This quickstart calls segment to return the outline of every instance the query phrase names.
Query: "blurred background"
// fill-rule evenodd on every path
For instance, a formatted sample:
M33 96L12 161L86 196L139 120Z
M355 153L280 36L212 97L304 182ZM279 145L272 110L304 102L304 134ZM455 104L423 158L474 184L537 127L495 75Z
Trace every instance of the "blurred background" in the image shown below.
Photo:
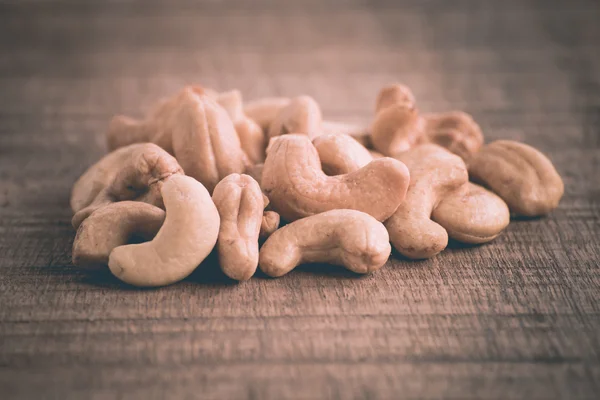
M0 2L0 387L8 397L101 398L203 397L210 398L427 398L591 398L600 392L600 324L598 248L600 189L600 3L596 0L230 0L114 1L24 0ZM443 256L421 263L396 262L373 277L360 278L302 270L279 280L255 279L241 286L196 277L174 286L152 291L130 291L108 277L90 276L72 266L70 256L74 232L70 225L69 194L74 180L106 151L104 131L114 113L142 117L157 100L192 82L219 90L240 89L247 100L264 96L309 94L319 102L327 119L368 124L373 116L375 97L381 85L400 81L413 89L421 111L463 110L474 115L488 141L500 138L521 140L540 149L554 162L567 187L560 208L547 218L514 224L496 241L476 249L451 249Z

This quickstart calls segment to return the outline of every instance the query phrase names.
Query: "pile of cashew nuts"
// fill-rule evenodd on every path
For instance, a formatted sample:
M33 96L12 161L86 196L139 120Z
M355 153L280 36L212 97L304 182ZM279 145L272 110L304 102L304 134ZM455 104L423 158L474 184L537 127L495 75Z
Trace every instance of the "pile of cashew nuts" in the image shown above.
M534 217L546 214L556 208L564 192L563 181L547 157L528 145L506 139L485 144L479 125L468 114L456 111L434 114L419 113L413 93L403 84L384 86L376 99L374 116L369 126L357 126L323 119L319 104L309 96L290 98L262 98L245 104L239 91L218 92L198 86L188 86L159 104L143 121L116 115L107 130L108 153L81 176L74 185L71 197L72 223L77 232L73 247L73 264L85 268L108 268L120 280L136 286L164 286L183 279L195 270L214 249L223 273L235 280L249 280L259 267L267 276L280 277L302 263L332 263L364 275L382 267L390 257L392 246L403 256L410 259L427 259L446 249L450 238L459 242L478 244L493 241L509 224L511 215Z

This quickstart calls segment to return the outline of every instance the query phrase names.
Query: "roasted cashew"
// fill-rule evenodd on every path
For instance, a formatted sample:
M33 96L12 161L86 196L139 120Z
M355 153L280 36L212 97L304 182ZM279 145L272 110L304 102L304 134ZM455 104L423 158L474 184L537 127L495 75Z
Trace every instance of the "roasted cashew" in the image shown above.
M396 211L385 223L389 233L392 244L399 252L407 257L416 259L433 257L447 246L448 235L445 229L437 223L431 220L432 213L436 206L445 198L457 191L468 182L467 168L461 158L436 145L427 144L419 146L397 156L409 169L411 178L405 201L400 205Z
M469 182L460 189L443 198L433 210L431 218L445 229L450 237L460 242L477 244L491 241L499 235L508 225L510 221L510 215L508 207L502 199L493 193L478 185Z
M219 261L222 271L231 278L237 280L248 280L254 273L258 265L259 250L258 242L265 204L259 184L248 175L232 174L222 180L215 188L212 198L219 212L221 222L217 246Z
M446 148L466 160L478 151L483 144L483 135L479 126L470 115L459 111L431 114L420 114L414 103L414 98L408 89L402 85L393 85L382 89L378 97L377 104L377 113L370 129L372 143L376 150L387 156L395 156L417 145L428 143L434 143Z
M313 143L318 153L323 171L328 175L338 175L356 171L366 165L374 159L367 149L350 136L343 134L324 134L313 139Z
M239 138L227 113L223 108L208 96L200 94L189 88L185 88L179 95L179 106L171 116L172 120L171 124L174 155L182 166L186 174L195 178L203 184L211 194L218 182L226 176L232 173L242 173L248 164L247 156L242 150Z
M127 146L116 150L108 154L86 171L76 182L73 187L71 197L71 206L75 214L72 220L72 225L77 229L83 220L99 208L114 202L125 200L138 200L162 207L162 201L160 193L160 185L164 179L174 174L183 174L182 170L175 158L153 143L141 143Z
M146 203L135 201L123 201L116 203L110 204L95 211L79 225L73 245L72 256L73 264L80 267L91 268L103 266L107 267L110 253L116 247L127 244L134 235L144 240L151 240L159 230L165 220L165 214L164 210Z
M219 214L206 188L192 177L180 175L174 175L165 180L161 192L166 210L166 218L162 226L152 241L139 244L133 244L116 247L110 254L108 264L111 271L116 277L127 283L138 286L159 286L171 284L189 276L214 248L219 233L220 221Z
M499 195L506 202L513 213L520 215L533 217L543 215L548 213L557 207L564 192L564 183L549 159L539 151L525 144L509 140L498 140L485 146L469 161L469 173L473 181L483 184Z
M284 220L291 221L334 209L352 209L365 212L382 222L390 217L404 199L409 181L408 169L402 162L389 158L381 158L352 173L329 177L322 172L318 153L308 137L304 135L285 135L272 140L268 149L263 171L261 187L270 200L273 210L278 212Z
M280 111L270 125L268 134L269 138L282 135L290 134L305 134L311 139L321 134L322 128L322 117L321 110L317 102L311 96L299 96L291 100L289 104Z
M278 230L269 237L260 250L260 259L259 263L261 270L269 276L278 277L288 273L298 265L304 263L325 262L343 266L356 273L368 273L379 269L387 260L391 251L388 234L384 226L371 216L359 211L343 209L336 209L295 221Z

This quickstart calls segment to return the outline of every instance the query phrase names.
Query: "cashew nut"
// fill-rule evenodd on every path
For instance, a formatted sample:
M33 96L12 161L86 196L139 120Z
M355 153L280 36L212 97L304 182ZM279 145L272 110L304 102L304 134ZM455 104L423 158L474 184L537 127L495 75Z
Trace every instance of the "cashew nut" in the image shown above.
M483 135L479 126L470 115L460 111L432 114L420 114L414 103L414 98L408 89L401 85L393 85L383 89L379 95L377 103L377 113L370 130L372 143L375 149L387 156L395 156L417 145L428 143L434 143L446 148L466 160L479 150L483 143Z
M162 185L161 192L166 210L166 217L162 226L153 240L139 244L131 244L117 247L110 253L108 265L112 273L118 278L127 283L138 286L159 286L171 284L185 278L202 262L215 246L219 232L220 221L219 214L208 192L203 185L191 177L182 175L172 175Z
M509 140L498 140L485 146L469 161L469 172L472 180L488 187L497 194L506 202L513 213L525 216L540 216L548 213L557 207L564 192L564 183L549 159L539 151L525 144Z
M217 249L221 268L226 275L235 280L248 280L254 273L258 265L258 256L259 252L258 243L259 233L263 217L263 210L265 206L262 193L258 183L248 175L232 174L222 180L215 188L212 198L219 212L221 222L217 244Z
M136 201L124 201L111 204L94 211L89 217L82 222L78 229L73 245L72 256L73 264L80 267L93 268L103 266L107 266L110 253L116 247L127 244L134 237L138 237L143 240L151 240L159 230L165 220L165 212L156 206Z
M178 105L171 116L171 123L172 141L174 154L187 175L194 177L204 185L210 193L221 179L232 173L242 173L248 164L247 156L242 150L239 138L231 121L226 111L208 96L200 94L191 88L186 88L179 95Z
M279 228L280 220L280 215L273 211L265 211L262 218L259 235L259 240L265 240L270 236Z
M510 221L510 213L507 205L500 197L478 185L468 182L459 190L444 197L434 209L431 218L445 229L450 237L460 242L477 244L491 241L499 235L508 225Z
M356 171L371 162L373 158L367 149L350 136L343 134L324 134L313 139L313 144L317 150L321 163L323 171L328 175L338 175Z
M244 106L244 112L247 117L255 121L262 129L266 133L273 121L282 109L289 105L290 99L286 97L265 97L267 98L262 98L248 102Z
M299 96L291 100L289 104L280 111L270 125L268 135L271 138L277 136L288 134L305 134L311 139L321 134L321 129L322 117L321 110L317 102L311 96Z
M259 265L262 271L270 276L279 277L289 272L299 264L306 263L325 262L343 266L356 273L367 273L375 271L385 264L391 252L388 234L384 226L371 216L359 211L343 209L336 209L295 221L278 230L267 239L260 251Z
M264 166L261 186L271 201L272 208L279 213L284 220L291 221L334 209L352 209L365 212L380 221L384 221L391 216L405 197L409 180L408 170L402 162L389 158L381 158L352 173L329 177L322 172L318 153L308 137L304 135L284 135L271 141Z
M260 163L264 161L267 141L262 129L255 121L247 117L244 113L244 109L242 106L242 96L239 90L231 90L231 91L219 93L215 100L226 110L232 121L241 143L242 148L252 163Z
M385 223L389 233L392 244L399 252L407 257L416 259L433 257L447 246L448 235L445 229L437 223L431 220L431 215L440 201L459 189L468 182L467 168L461 158L436 145L429 144L419 146L399 155L398 159L405 163L409 170L411 178L405 201L400 205L396 211Z
M164 179L174 174L183 174L182 170L175 158L153 143L141 143L127 146L116 150L108 154L86 171L76 182L73 187L71 197L71 206L75 214L72 220L73 227L78 228L82 221L98 208L114 202L125 200L138 200L162 207L162 200L160 194L160 185Z

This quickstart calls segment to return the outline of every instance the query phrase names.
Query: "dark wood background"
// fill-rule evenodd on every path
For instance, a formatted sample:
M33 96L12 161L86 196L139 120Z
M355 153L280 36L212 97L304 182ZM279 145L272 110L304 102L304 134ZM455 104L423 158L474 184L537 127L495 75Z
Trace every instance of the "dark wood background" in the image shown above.
M0 3L0 398L198 398L223 399L347 398L364 399L418 398L597 398L600 388L600 7L598 1L446 0L241 1L22 1ZM70 256L74 232L70 225L69 194L73 181L105 152L104 133L109 117L118 112L140 116L158 99L193 81L218 89L240 88L248 100L259 96L310 94L319 101L328 119L369 122L378 88L396 80L412 86L423 111L462 109L472 113L482 126L488 140L507 137L535 145L550 157L565 180L566 194L559 208L545 219L513 221L505 233L491 244L472 248L454 246L430 261L416 262L394 259L382 270L364 278L322 265L305 267L277 280L259 277L241 285L228 282L209 261L182 283L155 290L136 290L118 283L109 273L87 273L72 266Z

